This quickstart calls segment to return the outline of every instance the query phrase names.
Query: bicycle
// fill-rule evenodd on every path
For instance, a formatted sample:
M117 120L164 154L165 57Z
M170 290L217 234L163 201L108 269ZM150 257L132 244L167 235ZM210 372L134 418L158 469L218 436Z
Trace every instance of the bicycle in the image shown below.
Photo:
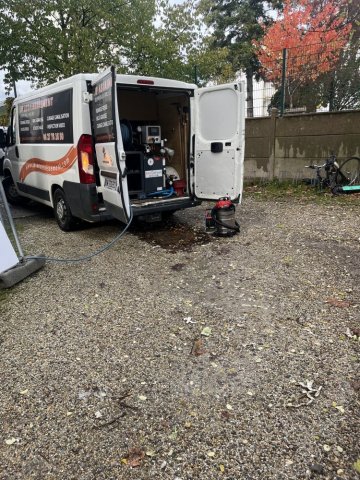
M347 159L340 165L338 164L336 155L332 154L322 165L309 165L304 167L316 170L315 184L321 191L325 188L329 188L333 194L348 193L353 193L360 192L360 158L354 156ZM321 172L323 169L326 176L322 176Z

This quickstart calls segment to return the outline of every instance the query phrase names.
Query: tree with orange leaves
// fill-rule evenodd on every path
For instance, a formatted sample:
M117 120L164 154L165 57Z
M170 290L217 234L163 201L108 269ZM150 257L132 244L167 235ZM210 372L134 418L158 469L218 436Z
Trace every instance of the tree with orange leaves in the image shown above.
M351 1L347 0L296 0L285 0L282 14L266 30L258 51L258 58L262 66L263 75L266 80L273 82L276 87L281 86L283 58L283 49L287 49L286 76L286 88L290 107L292 107L294 94L300 87L313 82L321 75L331 71L337 63L341 52L348 43L352 26L346 13L347 7Z

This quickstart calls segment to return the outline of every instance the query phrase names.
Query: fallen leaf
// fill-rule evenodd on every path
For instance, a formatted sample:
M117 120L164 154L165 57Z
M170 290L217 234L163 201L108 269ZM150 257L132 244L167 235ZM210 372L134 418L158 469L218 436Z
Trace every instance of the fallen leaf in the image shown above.
M94 396L103 400L107 395L106 391L98 387L94 387L93 390L93 394Z
M353 334L350 329L349 327L348 327L345 333L345 335L349 338L353 338Z
M224 474L225 468L223 464L222 463L221 465L220 463L219 468L222 474L223 472Z
M222 410L221 415L224 419L229 420L231 418L231 414L227 411L223 411Z
M211 451L210 451L206 453L208 454L207 455L212 458L215 457L215 452Z
M332 306L339 308L347 308L351 306L351 303L347 301L341 300L339 300L335 298L329 298L325 300L325 303L327 303Z
M359 473L360 473L360 459L358 459L353 465L354 469Z
M130 449L126 457L125 457L127 460L127 464L132 468L139 467L145 455L144 451L139 448L135 447L131 449Z
M354 327L351 328L351 329L354 336L358 337L359 339L360 335L360 328Z
M152 449L150 449L146 451L146 456L152 457L156 456L156 451Z
M199 356L205 353L206 353L206 351L203 347L203 340L201 339L197 339L195 340L194 341L193 346L191 350L191 353L195 356Z
M148 400L147 399L147 397L143 395L140 395L138 396L139 400L144 401Z
M27 389L20 391L20 395L26 395L28 393L28 389Z
M178 439L177 438L177 431L176 426L173 431L169 436L169 439L174 440Z
M8 445L12 445L16 443L18 443L19 439L17 438L12 437L12 438L4 440L6 441L4 442Z
M359 329L355 327L348 328L350 327L348 327L345 333L346 336L348 337L357 340L355 339L360 338L360 329Z
M192 424L191 422L185 422L184 426L186 427L184 428L191 428Z
M359 392L360 390L360 380L355 380L351 382L351 384L352 388L356 391L354 392Z
M209 327L204 327L202 331L201 330L201 335L208 337L209 336L212 334L212 329Z
M184 320L186 323L187 324L195 324L196 322L197 321L193 321L192 318L193 317L185 317Z

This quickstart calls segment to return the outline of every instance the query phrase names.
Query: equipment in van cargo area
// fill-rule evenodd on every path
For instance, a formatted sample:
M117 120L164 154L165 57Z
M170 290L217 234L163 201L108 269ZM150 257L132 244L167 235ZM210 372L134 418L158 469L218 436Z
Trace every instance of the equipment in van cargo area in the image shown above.
M117 75L113 67L101 74L79 74L15 99L8 128L6 153L4 161L5 189L10 202L19 203L28 198L53 207L55 217L61 229L70 231L80 219L95 223L114 217L126 223L131 215L157 217L162 214L199 205L204 200L216 201L226 195L235 203L241 201L243 178L245 95L243 82L199 89L196 85L167 79Z

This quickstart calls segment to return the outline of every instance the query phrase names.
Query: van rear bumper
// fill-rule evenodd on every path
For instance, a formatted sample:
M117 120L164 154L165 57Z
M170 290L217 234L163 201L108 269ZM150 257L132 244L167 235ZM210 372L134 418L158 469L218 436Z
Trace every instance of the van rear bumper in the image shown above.
M142 203L132 202L132 208L134 217L139 216L157 214L155 213L170 212L180 210L188 208L195 207L201 204L201 201L197 200L192 197L181 197L179 198L156 200L155 199L151 202L147 203L142 200Z
M99 222L109 220L113 217L106 212L107 211L102 212L98 210L103 207L99 201L96 184L84 184L66 181L63 184L63 189L70 207L73 216L89 222Z
M113 219L112 215L105 211L98 211L105 206L99 202L96 184L82 184L73 182L65 181L63 185L63 189L70 207L73 216L89 222L99 222ZM171 212L197 206L202 203L192 197L179 197L181 198L163 199L152 199L147 202L141 201L132 202L133 217L150 215L165 212Z

